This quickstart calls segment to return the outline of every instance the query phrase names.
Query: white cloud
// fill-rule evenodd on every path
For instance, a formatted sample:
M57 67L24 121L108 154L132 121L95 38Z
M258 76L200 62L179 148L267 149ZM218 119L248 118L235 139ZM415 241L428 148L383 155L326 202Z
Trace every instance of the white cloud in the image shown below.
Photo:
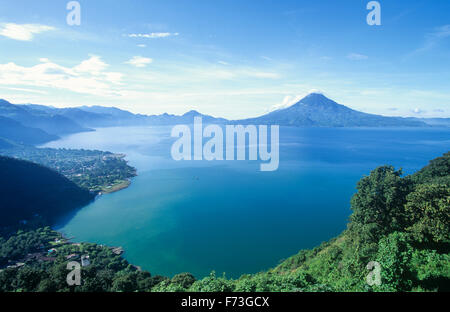
M145 44L138 44L137 46L141 48L144 48L148 46Z
M421 114L425 112L426 111L424 111L419 108L416 108L411 111L416 114Z
M356 60L356 61L360 60L364 60L368 59L368 56L361 54L355 53L351 53L347 55L347 58L351 60Z
M449 25L445 25L437 28L434 33L433 36L441 38L444 38L450 36L450 23Z
M47 92L38 90L23 88L7 87L2 87L3 89L15 91L25 92L30 93L43 94L47 94Z
M273 111L289 107L299 102L305 95L298 95L294 96L292 95L288 95L283 98L282 102L275 105L270 108L269 111Z
M93 75L100 75L102 71L104 71L109 65L102 61L100 57L98 56L93 55L88 59L83 61L78 65L73 68L73 70L79 73L89 73Z
M129 34L128 37L133 38L145 38L150 39L163 38L173 36L178 36L179 34L179 33L161 32L155 32L157 33L139 34Z
M118 94L117 86L122 84L123 74L115 72L105 72L108 65L102 61L100 57L93 55L88 59L73 67L65 67L52 62L47 59L43 58L39 64L29 67L20 66L12 62L5 64L0 64L0 85L17 87L28 86L66 90L78 93L102 96L114 96Z
M153 62L154 61L150 58L147 58L139 56L134 56L133 58L126 62L124 63L137 67L141 68L145 67L149 64Z
M56 29L53 27L44 25L36 24L21 24L9 23L0 24L0 35L12 39L22 41L31 41L35 35L46 31L50 31Z
M326 95L321 90L317 89L311 89L307 92L295 95L288 95L283 98L282 102L272 106L267 112L270 112L275 111L281 109L287 108L297 103L309 94L316 93Z
M427 34L425 42L422 47L421 47L413 52L413 54L416 53L424 52L432 49L436 46L437 46L439 42L446 38L450 36L450 23L449 25L445 25L437 28L431 33Z
M273 59L267 56L261 56L261 58L267 61L272 61Z

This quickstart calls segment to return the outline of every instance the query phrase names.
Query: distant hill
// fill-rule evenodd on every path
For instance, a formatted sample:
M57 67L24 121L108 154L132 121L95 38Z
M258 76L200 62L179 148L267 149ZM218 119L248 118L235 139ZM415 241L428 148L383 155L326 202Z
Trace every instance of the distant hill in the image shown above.
M157 125L171 125L192 123L195 116L201 116L204 123L226 123L228 120L221 118L216 118L208 115L204 115L194 110L192 110L183 115L175 115L166 113L159 115L150 115L134 114L130 112L113 107L91 106L84 106L76 108L57 108L40 105L29 104L22 106L47 113L63 116L72 119L82 126L94 128L99 127L134 126Z
M131 119L136 117L137 116L144 116L142 115L136 115L130 112L113 107L93 106L83 106L79 108L84 111L97 114L108 115L115 117L118 119Z
M51 114L51 107L46 110L40 109L36 109L36 107L30 106L15 105L5 100L0 99L0 116L6 117L14 120L20 123L24 126L34 128L38 128L50 134L61 136L59 135L69 134L91 130L83 127L76 122L68 118L58 114Z
M41 105L32 104L20 105L20 106L26 109L31 109L35 111L40 111L46 114L50 114L56 116L61 116L75 122L83 127L92 128L106 127L127 126L135 126L148 124L148 116L136 114L113 107L91 106L84 106L76 108L58 108Z
M417 119L423 122L424 122L429 125L436 126L450 127L450 118L419 118Z
M217 118L209 115L205 115L198 112L199 111L192 110L186 113L182 116L181 117L182 120L186 120L186 122L189 120L193 120L194 117L202 117L203 124L204 123L218 123L220 124L229 122L227 121L229 120L222 118Z
M147 122L152 125L165 125L188 124L192 124L194 121L194 117L202 117L202 122L205 124L209 123L222 124L230 122L223 118L218 118L208 115L202 114L194 110L192 110L180 116L178 115L172 115L168 114L156 115L147 116Z
M75 121L84 127L96 128L97 127L107 127L121 125L119 124L124 123L113 116L113 115L105 113L96 113L80 108L51 108L41 105L25 105L27 106L31 106L35 109L44 111L53 114L57 114L65 117Z
M238 121L245 124L276 124L284 126L307 126L330 127L427 127L428 125L422 121L398 117L388 117L360 112L337 103L319 93L312 93L301 100L297 103L287 108L277 110L262 116Z
M91 106L92 107L84 106L79 108L81 110L90 114L94 114L100 118L96 122L98 123L94 126L98 126L98 124L102 124L106 126L135 126L148 124L148 116L139 114L134 114L130 112L113 107Z
M23 220L30 220L38 215L47 221L53 223L65 215L78 208L87 204L93 199L93 195L89 192L80 188L69 180L55 171L30 162L6 157L0 156L0 196L1 200L0 209L0 226L13 226Z
M5 149L9 149L14 147L14 144L13 144L8 140L1 138L0 139L0 150Z
M33 145L42 144L54 140L58 139L58 136L50 134L40 129L28 127L24 126L18 122L12 119L0 116L0 138L8 140L21 144L29 145ZM9 144L11 143L0 143L0 146Z
M166 125L187 124L193 122L194 117L199 116L203 118L203 122L208 123L223 123L228 121L222 118L216 118L208 115L204 115L194 110L192 110L181 116L177 115L167 114L167 113L159 115L150 115L134 114L127 111L112 107L91 106L93 107L84 106L79 108L80 110L103 117L103 120L97 120L96 122L113 126L124 126L131 125L129 126L148 125Z
M57 113L61 115L76 121L76 122L85 127L95 128L98 127L106 127L114 125L114 119L112 116L88 112L78 108L67 108L65 109L59 109Z

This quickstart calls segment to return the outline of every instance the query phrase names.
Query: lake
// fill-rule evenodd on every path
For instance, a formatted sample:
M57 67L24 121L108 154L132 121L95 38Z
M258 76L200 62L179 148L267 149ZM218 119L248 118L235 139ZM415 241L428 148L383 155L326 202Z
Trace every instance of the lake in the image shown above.
M203 161L174 161L170 156L172 141L169 127L122 127L99 129L95 132L80 133L49 143L45 147L97 149L126 154L129 164L137 168L138 174L129 188L112 194L105 195L81 210L59 230L78 241L85 241L114 246L121 246L126 250L124 257L131 263L139 266L155 275L171 276L183 272L191 272L198 278L208 275L214 269L219 276L224 271L228 277L236 278L245 273L253 273L276 266L279 261L297 253L300 249L311 248L341 233L346 227L351 212L349 203L358 180L377 166L388 164L403 168L406 173L411 173L426 165L428 161L450 150L450 128L369 129L365 128L297 128L281 127L280 132L280 168L273 172L259 172L260 162L240 161L211 162Z

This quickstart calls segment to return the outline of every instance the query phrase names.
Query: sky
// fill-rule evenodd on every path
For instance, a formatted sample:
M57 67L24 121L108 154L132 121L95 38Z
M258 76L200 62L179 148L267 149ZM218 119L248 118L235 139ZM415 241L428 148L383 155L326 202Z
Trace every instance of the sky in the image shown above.
M181 114L194 109L206 114L228 118L254 117L278 108L290 106L310 92L320 92L339 103L364 112L393 116L450 117L450 0L380 0L381 25L368 25L367 20L369 0L194 0L126 0L80 0L80 25L67 24L68 0L0 0L0 97L14 103L28 103L67 107L87 105L115 106L135 113L152 114L170 113Z

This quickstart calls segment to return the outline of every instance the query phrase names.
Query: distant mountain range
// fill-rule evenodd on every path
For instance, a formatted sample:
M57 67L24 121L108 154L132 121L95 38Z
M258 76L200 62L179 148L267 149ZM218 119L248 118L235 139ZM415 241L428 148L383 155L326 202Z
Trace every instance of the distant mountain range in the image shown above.
M90 128L126 126L157 125L168 125L192 123L194 116L201 116L206 123L224 123L228 122L226 119L213 117L208 115L203 115L196 111L192 110L181 116L172 114L150 115L134 114L130 112L113 107L93 106L84 106L77 108L56 108L42 105L29 104L25 105L16 105L26 110L54 116L61 116L70 119L83 127ZM0 116L2 115L0 110Z
M76 122L76 121L59 114L53 114L42 110L36 109L32 106L20 105L14 105L5 100L0 99L0 116L12 119L20 123L24 126L34 128L38 128L52 135L62 135L92 130L83 127Z
M429 125L434 126L438 126L449 127L450 125L450 118L411 118L414 119L419 120L424 122Z
M46 142L58 139L58 136L49 134L43 130L37 128L33 128L24 126L20 123L12 119L0 116L0 140L1 138L4 144L0 143L0 146L5 145L12 145L11 142L27 145L33 145L46 143Z
M274 111L259 117L240 120L229 120L202 114L193 110L183 115L173 115L169 114L151 115L134 114L130 112L113 107L91 106L84 106L76 108L57 108L49 106L31 104L15 105L5 100L0 100L0 139L3 139L0 145L6 145L12 142L34 145L57 139L59 136L86 131L92 131L92 128L123 126L165 125L186 124L192 123L195 116L203 117L203 123L230 124L275 124L283 126L310 127L415 127L450 126L450 118L414 118L388 117L360 112L339 104L319 93L312 93L307 96L292 106Z

